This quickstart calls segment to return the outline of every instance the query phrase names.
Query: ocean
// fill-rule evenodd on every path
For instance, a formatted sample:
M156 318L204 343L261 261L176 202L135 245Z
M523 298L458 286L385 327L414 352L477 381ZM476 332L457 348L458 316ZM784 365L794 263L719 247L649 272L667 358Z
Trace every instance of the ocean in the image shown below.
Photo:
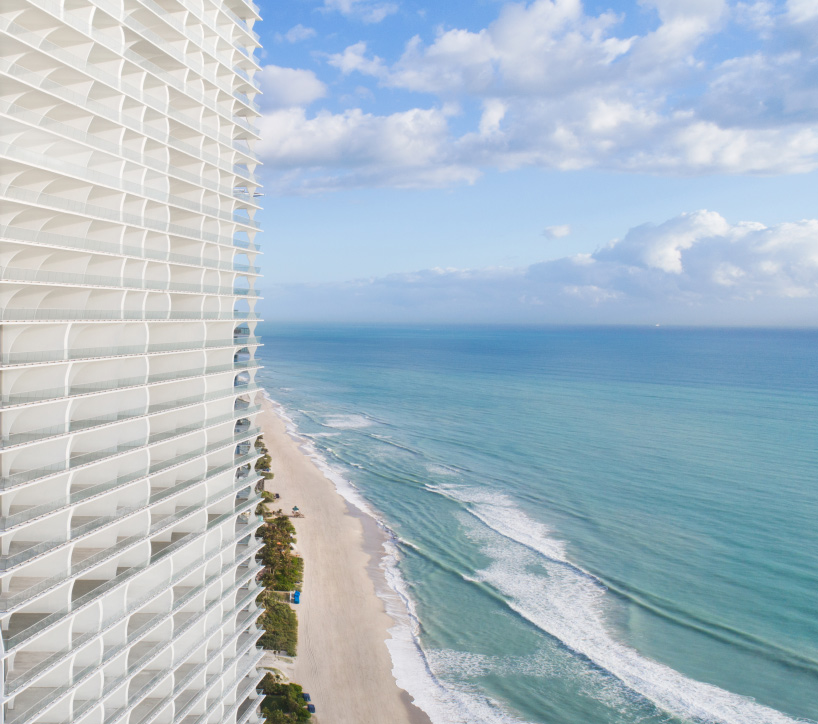
M346 496L378 519L391 536L383 567L389 586L388 604L397 620L390 646L398 679L436 724L654 724L665 723L772 724L818 720L818 331L589 328L265 326L260 380Z

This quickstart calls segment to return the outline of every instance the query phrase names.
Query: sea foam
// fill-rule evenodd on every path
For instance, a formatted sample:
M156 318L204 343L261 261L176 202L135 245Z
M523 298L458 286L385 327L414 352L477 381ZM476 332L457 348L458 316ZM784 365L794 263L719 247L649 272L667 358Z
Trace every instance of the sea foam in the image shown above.
M432 491L463 503L469 515L498 537L483 540L483 551L494 559L492 564L478 574L480 579L502 593L511 609L566 646L615 678L628 689L667 713L704 724L791 724L798 721L753 700L687 677L665 665L650 659L618 641L605 629L605 586L599 579L568 560L565 545L546 525L534 520L506 496L484 490L458 486L427 486ZM531 563L538 563L546 569L548 576L531 572ZM516 542L529 551L510 548L507 541ZM475 528L472 533L478 537L484 533Z
M393 663L392 672L399 687L407 691L415 704L427 714L434 724L526 724L523 720L506 713L497 703L474 691L461 690L442 680L436 675L420 642L420 625L414 601L399 567L400 553L399 544L405 544L361 495L358 489L339 471L332 466L310 438L301 433L292 417L284 407L264 393L272 403L276 413L285 423L288 434L299 443L300 448L335 486L339 494L351 505L374 520L385 535L380 566L384 576L384 585L376 585L376 591L394 625L388 630L392 638L385 640Z

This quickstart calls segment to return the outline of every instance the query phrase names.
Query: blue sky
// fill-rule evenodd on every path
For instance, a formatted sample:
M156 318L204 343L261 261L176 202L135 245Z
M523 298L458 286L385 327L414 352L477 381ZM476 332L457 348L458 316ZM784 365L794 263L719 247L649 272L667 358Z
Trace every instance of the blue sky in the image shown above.
M578 322L721 324L818 324L818 0L728 2L719 0L644 0L637 2L456 0L429 4L415 0L290 0L262 3L263 86L260 152L265 164L264 313L271 320Z

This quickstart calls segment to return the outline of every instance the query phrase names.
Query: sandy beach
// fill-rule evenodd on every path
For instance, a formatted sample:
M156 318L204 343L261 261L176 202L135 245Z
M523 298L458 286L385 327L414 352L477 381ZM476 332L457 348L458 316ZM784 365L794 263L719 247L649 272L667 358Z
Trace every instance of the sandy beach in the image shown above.
M315 720L321 724L432 724L426 714L412 704L408 694L398 687L392 675L392 662L385 642L390 636L388 630L393 624L376 592L374 580L383 535L374 523L362 518L337 492L334 485L299 448L298 443L289 436L272 403L265 399L263 413L259 417L271 458L275 478L267 484L269 490L280 494L280 506L285 512L297 505L306 517L293 519L297 533L297 548L305 560L305 577L301 604L296 606L299 622L298 655L292 668L286 670L311 696L316 708Z

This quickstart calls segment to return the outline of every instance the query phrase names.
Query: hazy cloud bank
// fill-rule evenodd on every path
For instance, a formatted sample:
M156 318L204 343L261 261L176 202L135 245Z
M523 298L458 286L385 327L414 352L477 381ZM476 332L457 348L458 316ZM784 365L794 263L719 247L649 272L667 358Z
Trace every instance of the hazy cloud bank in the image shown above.
M731 225L716 212L699 211L670 219L660 225L644 225L631 229L625 236L589 254L581 254L514 269L504 268L474 270L436 269L336 284L306 285L280 285L266 291L267 300L273 304L269 319L341 321L424 322L588 323L791 325L818 326L818 220L807 220L768 227L751 221Z

